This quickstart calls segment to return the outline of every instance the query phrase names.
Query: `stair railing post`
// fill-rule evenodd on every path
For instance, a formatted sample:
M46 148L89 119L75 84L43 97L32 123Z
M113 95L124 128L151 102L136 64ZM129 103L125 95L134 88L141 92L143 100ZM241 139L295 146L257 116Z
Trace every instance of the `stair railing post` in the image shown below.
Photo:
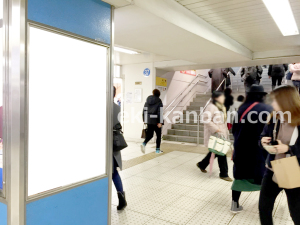
M200 111L198 116L197 114L197 146L199 146L199 140L200 126L200 117L201 113Z

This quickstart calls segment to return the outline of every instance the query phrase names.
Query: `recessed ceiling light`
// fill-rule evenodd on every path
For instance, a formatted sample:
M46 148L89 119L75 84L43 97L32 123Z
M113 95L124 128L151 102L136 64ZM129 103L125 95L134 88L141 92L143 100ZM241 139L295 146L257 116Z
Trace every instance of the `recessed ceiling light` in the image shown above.
M291 7L289 0L263 0L263 1L278 27L284 36L297 35L299 34L298 26L297 26Z
M118 47L114 47L114 50L118 52L121 52L129 54L140 54L138 52L126 49Z

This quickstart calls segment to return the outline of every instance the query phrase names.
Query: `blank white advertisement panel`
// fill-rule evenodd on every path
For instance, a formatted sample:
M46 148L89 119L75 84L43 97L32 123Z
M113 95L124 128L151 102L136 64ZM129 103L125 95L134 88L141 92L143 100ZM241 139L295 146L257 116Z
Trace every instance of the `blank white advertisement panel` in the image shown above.
M36 28L30 27L29 32L29 76L28 87L29 99L28 170L28 196L33 195L102 175L106 173L106 85L107 63L107 48L98 45Z

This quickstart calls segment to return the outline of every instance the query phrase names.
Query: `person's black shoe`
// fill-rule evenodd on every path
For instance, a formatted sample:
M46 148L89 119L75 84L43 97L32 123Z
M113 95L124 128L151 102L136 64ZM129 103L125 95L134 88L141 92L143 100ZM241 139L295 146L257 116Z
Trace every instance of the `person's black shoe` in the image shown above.
M207 171L206 170L201 168L199 164L199 162L195 165L202 171L200 172L207 173Z
M125 192L121 193L121 192L116 193L118 194L119 204L117 207L117 210L122 210L127 206L127 202L125 196Z

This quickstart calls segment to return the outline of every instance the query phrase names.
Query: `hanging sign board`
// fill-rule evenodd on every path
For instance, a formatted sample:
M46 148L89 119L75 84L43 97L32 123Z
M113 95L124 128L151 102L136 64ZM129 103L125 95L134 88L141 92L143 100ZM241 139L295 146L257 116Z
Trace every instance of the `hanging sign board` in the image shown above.
M187 70L185 71L181 71L179 72L184 74L196 76L196 70Z

